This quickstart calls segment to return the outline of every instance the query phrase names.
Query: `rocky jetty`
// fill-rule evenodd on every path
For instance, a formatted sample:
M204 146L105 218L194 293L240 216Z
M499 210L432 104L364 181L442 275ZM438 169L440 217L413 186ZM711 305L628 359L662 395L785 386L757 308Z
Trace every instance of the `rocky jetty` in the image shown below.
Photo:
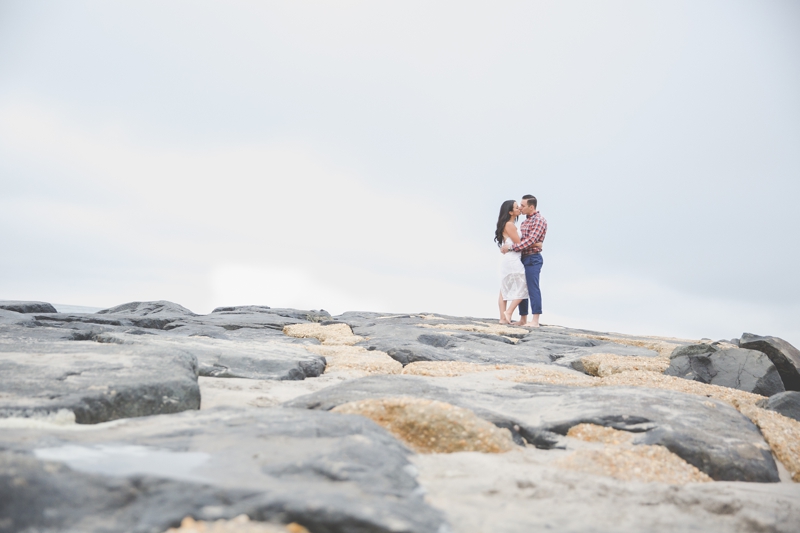
M550 326L534 329L498 325L495 320L430 314L330 313L259 306L222 307L202 316L172 302L132 302L95 313L59 313L47 302L0 302L0 533L222 531L307 532L513 532L537 529L571 532L708 531L797 531L800 518L800 352L781 338L745 334L739 339L718 342L626 335Z

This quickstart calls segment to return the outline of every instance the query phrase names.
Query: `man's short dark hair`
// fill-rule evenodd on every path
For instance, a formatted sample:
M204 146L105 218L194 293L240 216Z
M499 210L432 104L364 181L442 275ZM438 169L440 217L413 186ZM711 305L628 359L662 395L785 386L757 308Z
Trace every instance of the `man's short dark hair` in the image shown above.
M534 195L527 194L522 197L523 200L526 200L528 206L532 206L536 208L537 206L537 200Z

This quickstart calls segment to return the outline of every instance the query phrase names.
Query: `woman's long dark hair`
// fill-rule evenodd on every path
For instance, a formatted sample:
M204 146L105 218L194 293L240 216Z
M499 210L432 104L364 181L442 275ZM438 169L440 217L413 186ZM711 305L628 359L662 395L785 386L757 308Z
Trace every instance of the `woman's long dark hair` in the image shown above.
M499 247L503 245L503 236L505 225L511 218L511 212L513 211L515 202L514 200L506 200L501 206L494 239Z

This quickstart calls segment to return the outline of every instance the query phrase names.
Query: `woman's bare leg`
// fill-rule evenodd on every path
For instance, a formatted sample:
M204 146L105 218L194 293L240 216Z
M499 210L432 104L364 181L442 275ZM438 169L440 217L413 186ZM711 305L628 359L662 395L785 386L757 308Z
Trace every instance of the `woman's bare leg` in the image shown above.
M505 313L507 305L506 301L504 300L501 292L499 296L498 303L500 314L500 324L507 324L508 322L506 318Z
M505 320L504 324L510 324L512 316L514 311L519 305L522 301L522 299L516 299L510 302L510 306L506 309L504 313L503 313Z

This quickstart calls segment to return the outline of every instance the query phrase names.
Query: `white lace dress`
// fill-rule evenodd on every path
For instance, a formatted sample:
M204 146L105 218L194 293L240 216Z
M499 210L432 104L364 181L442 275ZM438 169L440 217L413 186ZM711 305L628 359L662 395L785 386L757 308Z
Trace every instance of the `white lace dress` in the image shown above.
M508 301L528 298L528 291L526 282L524 266L521 261L521 256L520 252L509 251L505 254L501 254L500 272L501 280L501 293L504 300ZM506 237L505 244L511 246L512 241Z

